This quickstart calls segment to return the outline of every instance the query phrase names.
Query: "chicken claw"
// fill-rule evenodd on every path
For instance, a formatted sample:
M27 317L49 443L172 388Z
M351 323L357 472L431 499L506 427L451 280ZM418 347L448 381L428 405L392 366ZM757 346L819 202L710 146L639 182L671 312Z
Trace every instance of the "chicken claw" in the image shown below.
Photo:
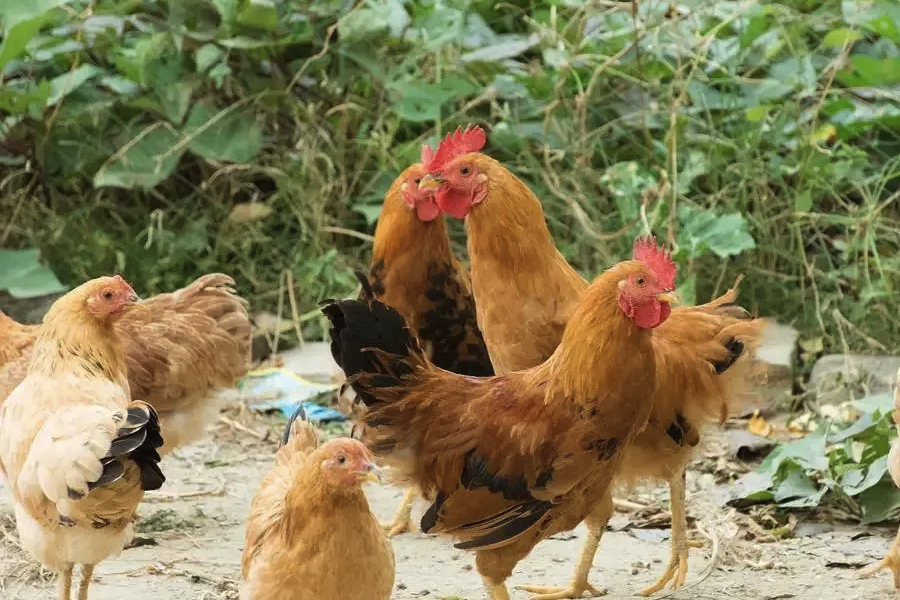
M661 590L671 581L671 588L675 590L681 587L684 583L688 569L688 556L690 548L700 548L704 547L703 542L695 541L686 541L680 550L675 543L672 547L672 554L666 570L656 583L637 593L641 596L649 596Z
M538 594L530 599L533 600L552 600L575 599L583 597L585 592L589 593L588 597L599 597L607 594L609 590L596 588L587 581L572 581L569 586L565 587L544 586L530 585L516 586L516 589Z
M381 524L386 531L389 538L407 532L414 532L416 529L412 522L411 515L412 505L415 491L410 487L406 492L399 508L392 522L388 524Z
M898 531L897 538L883 559L877 564L863 570L858 577L863 578L868 578L886 569L890 570L893 576L894 590L900 590L900 531Z

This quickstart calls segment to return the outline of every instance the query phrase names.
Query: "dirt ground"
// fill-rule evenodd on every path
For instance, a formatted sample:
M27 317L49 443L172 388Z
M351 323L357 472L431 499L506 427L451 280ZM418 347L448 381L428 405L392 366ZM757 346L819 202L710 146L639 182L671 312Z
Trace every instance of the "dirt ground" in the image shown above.
M140 510L139 535L147 545L132 548L98 566L90 600L228 600L237 598L245 516L259 479L270 466L280 420L276 417L255 417L247 411L230 411L203 442L182 449L162 463L169 481L162 491L148 494ZM801 523L793 538L778 542L748 541L749 519L722 505L728 488L712 485L712 475L689 472L689 513L696 518L693 534L703 540L700 529L716 540L693 552L687 586L676 593L661 592L657 598L737 598L741 600L895 598L888 575L858 581L855 569L880 558L894 532L886 528L870 530L816 523ZM393 539L398 564L394 600L428 597L449 600L484 598L484 594L470 554L454 549L450 542L413 532ZM608 599L630 597L661 574L669 549L667 528L627 528L632 517L619 513L603 540L592 571L592 583L609 589ZM8 490L0 486L0 598L22 600L56 598L54 575L42 571L17 548ZM562 584L567 581L586 532L582 526L569 535L543 542L517 569L510 583ZM403 492L391 486L371 486L366 490L374 511L383 520L391 518ZM665 521L666 492L661 488L636 491L629 499L646 504ZM529 594L513 590L513 598L525 600Z

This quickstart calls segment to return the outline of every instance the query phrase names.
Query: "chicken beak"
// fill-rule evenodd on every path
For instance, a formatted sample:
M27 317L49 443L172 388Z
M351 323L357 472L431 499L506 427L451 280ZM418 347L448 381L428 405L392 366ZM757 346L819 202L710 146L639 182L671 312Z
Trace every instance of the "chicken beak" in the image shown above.
M378 483L383 483L383 475L381 470L372 462L367 462L363 470L358 473L359 478L361 482Z
M658 301L668 304L676 304L676 305L680 303L680 299L674 291L658 294L656 297Z
M422 177L418 186L419 190L434 190L440 188L444 184L444 180L438 176L430 173L428 173Z

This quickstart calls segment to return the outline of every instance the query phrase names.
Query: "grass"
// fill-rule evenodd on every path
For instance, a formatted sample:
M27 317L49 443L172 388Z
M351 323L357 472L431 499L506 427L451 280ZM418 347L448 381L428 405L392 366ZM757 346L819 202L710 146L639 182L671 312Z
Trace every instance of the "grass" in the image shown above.
M681 287L689 299L706 299L746 272L741 298L758 312L799 326L805 338L822 338L826 349L882 352L900 349L900 325L891 298L900 281L899 109L900 35L890 1L849 4L831 0L691 0L671 8L667 2L606 2L446 0L426 1L374 0L355 4L352 11L336 0L182 3L71 0L65 7L38 14L41 24L5 67L0 107L13 114L0 127L0 245L37 248L67 285L117 269L145 294L181 286L204 271L232 273L256 310L276 308L289 272L308 338L322 335L315 302L354 290L352 269L366 264L379 203L392 179L418 155L419 145L471 121L489 127L488 151L526 181L542 200L552 232L565 256L587 276L624 257L633 236L647 228L677 244ZM1 13L6 33L26 26ZM453 223L454 244L464 252L464 231ZM247 213L247 202L267 207Z

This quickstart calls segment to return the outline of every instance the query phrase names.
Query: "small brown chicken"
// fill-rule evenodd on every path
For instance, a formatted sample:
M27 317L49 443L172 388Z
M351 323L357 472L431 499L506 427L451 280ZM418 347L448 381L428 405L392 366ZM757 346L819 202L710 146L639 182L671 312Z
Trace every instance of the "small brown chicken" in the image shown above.
M77 600L86 600L94 565L120 552L133 536L135 513L145 491L158 489L166 481L160 469L158 449L163 444L157 416L151 405L130 399L123 346L112 323L141 308L130 285L117 276L94 279L67 293L49 309L34 345L26 376L0 407L0 467L12 492L20 543L34 558L60 574L59 600L70 600L73 564L83 566Z
M886 569L892 571L894 590L900 590L900 528L888 552L882 560L877 564L864 570L861 574L862 577L869 577ZM888 470L895 485L900 489L900 437L893 441L888 457ZM900 370L898 370L895 386L893 419L899 436L900 432Z
M207 274L181 290L153 296L142 303L142 311L127 311L113 326L123 346L132 396L150 403L159 414L166 440L162 454L198 439L218 412L217 404L209 400L216 390L229 387L248 371L251 329L244 301L233 292L234 281L224 274ZM0 403L23 380L40 327L20 325L0 312Z
M460 374L476 376L489 376L494 374L484 341L476 321L475 304L467 274L452 252L445 221L435 202L433 191L419 189L418 185L425 172L424 163L432 159L432 149L426 145L422 147L421 162L410 166L395 180L385 197L374 240L372 259L368 278L358 276L363 286L360 298L372 295L397 310L416 333L427 349L429 357L436 366ZM411 510L415 494L413 489L408 489L392 523L386 526L390 537L413 529Z
M389 600L394 583L395 565L392 547L371 511L361 486L362 482L380 477L371 454L359 441L346 438L333 439L320 446L316 430L308 422L301 406L288 423L272 469L265 475L251 504L242 559L242 580L241 600Z

